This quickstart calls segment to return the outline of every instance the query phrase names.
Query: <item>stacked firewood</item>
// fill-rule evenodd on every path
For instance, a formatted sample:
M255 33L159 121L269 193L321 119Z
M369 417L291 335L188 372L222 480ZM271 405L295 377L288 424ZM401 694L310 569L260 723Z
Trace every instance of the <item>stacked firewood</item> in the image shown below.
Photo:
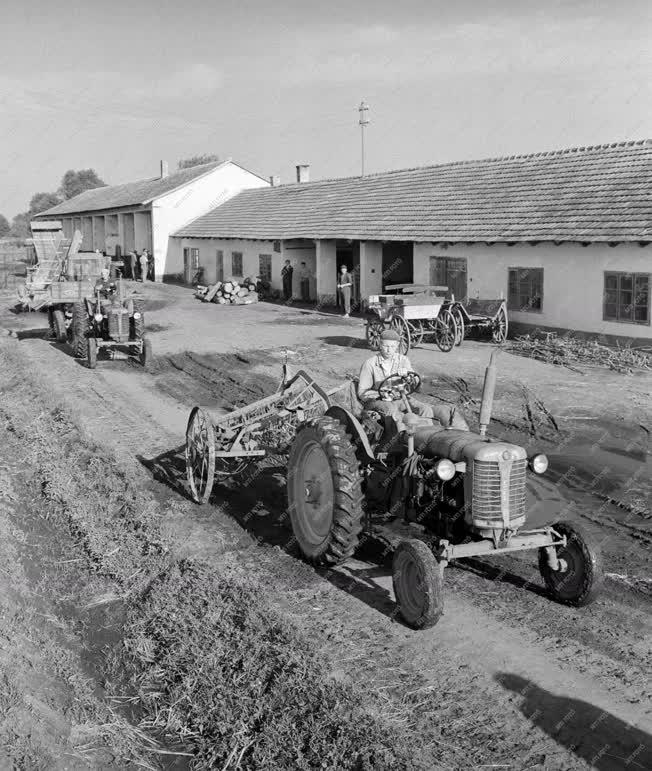
M221 282L208 286L198 285L195 294L200 299L204 302L213 302L219 304L227 304L242 305L258 302L258 296L255 283L251 278L246 278L240 282L232 278L227 281Z

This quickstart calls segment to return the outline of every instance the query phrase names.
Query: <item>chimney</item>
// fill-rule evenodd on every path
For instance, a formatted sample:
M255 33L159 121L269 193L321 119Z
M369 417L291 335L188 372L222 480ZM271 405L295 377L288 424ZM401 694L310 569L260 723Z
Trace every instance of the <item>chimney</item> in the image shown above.
M307 164L301 164L296 166L296 172L297 182L300 183L309 182L309 174L310 166Z
M168 177L169 173L168 166L168 162L164 160L160 160L160 178L163 179L167 177Z
M274 175L273 175L269 177L270 186L275 187L275 186L279 186L281 183L280 176Z

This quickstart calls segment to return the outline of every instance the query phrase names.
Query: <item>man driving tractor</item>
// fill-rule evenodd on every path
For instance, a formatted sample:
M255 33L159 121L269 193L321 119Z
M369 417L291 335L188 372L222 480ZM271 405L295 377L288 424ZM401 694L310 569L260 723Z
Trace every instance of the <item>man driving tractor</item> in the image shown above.
M107 267L101 270L101 277L97 279L95 286L95 292L100 291L106 298L115 288L114 282L110 281L110 271Z
M373 411L390 416L400 423L404 414L410 410L416 415L439 422L443 425L462 430L469 430L466 419L453 408L427 404L417 400L407 393L404 381L413 380L418 384L420 380L414 371L408 358L399 352L400 337L394 330L387 330L381 333L379 351L365 361L360 370L357 394L365 410Z

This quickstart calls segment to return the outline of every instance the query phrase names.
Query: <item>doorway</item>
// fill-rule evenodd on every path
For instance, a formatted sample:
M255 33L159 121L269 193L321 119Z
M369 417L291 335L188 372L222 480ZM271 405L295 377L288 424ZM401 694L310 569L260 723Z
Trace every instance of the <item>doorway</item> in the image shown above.
M224 257L223 250L216 250L216 282L224 282Z
M456 258L441 256L430 256L430 285L444 286L449 287L446 296L449 300L453 295L456 300L463 301L467 299L467 262L466 258Z
M337 282L339 282L340 271L342 265L346 265L352 279L351 304L352 311L360 307L360 246L359 242L348 242L344 241L336 243L336 268ZM343 301L338 291L337 294L337 307L343 307Z
M388 242L383 244L382 251L382 288L384 292L387 285L398 284L410 284L414 282L413 261L413 246L412 242Z

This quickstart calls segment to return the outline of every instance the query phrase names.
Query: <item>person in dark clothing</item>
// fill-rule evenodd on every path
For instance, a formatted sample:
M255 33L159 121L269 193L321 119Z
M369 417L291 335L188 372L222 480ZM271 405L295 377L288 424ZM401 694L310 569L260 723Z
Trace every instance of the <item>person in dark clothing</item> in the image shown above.
M148 252L148 278L151 282L155 281L154 265L154 255Z
M283 268L281 272L282 274L283 291L284 299L287 301L291 300L292 296L293 267L291 265L290 260L286 260Z
M136 272L136 266L137 258L136 254L133 250L128 253L127 259L127 264L129 267L129 278L135 281L137 277Z

